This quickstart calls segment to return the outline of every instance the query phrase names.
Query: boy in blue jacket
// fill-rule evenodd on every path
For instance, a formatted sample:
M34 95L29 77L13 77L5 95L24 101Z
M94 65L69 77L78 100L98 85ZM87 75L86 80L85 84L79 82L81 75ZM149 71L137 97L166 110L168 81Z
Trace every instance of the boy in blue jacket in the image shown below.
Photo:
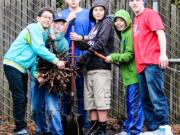
M31 101L32 117L35 122L36 126L36 135L41 135L41 134L45 135L49 134L54 135L63 135L63 133L61 121L60 110L58 94L56 93L49 92L48 88L45 86L40 86L40 84L44 83L44 78L40 76L36 76L40 73L37 72L37 68L33 70L34 79L32 80L31 87ZM63 53L68 50L68 43L64 36L63 32L64 30L64 25L65 19L61 14L57 14L54 18L54 23L53 21L51 32L50 30L51 37L54 41L54 43L50 44L46 43L46 47L50 50L56 49L58 53ZM38 59L37 64L40 69L46 64L47 67L52 65L51 63L47 63L47 62L41 59ZM45 120L49 120L48 122Z
M50 26L52 22L54 14L52 10L49 8L43 8L39 10L37 17L37 23L33 23L28 25L27 27L23 29L15 40L11 45L4 57L3 63L4 67L4 71L7 78L9 84L9 88L12 93L13 105L13 115L15 123L15 127L14 131L16 135L21 135L19 134L28 135L25 118L27 98L26 96L27 92L28 76L27 72L29 68L33 66L35 62L37 55L58 66L58 68L64 68L65 66L65 62L60 60L52 53L45 47L45 42L46 40L43 35L46 35L46 31Z

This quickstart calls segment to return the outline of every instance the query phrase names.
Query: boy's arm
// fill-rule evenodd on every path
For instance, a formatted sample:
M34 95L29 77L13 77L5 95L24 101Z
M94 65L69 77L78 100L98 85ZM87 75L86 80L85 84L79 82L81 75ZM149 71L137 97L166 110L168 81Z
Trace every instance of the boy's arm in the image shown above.
M122 53L114 53L110 54L111 63L112 62L118 62L122 63L124 62L128 62L132 60L134 56L133 49L133 42L131 34L132 35L131 31L130 34L126 36L125 40L124 38L124 42L123 44L125 45L120 45L122 50L125 50L120 52Z
M158 39L160 46L160 53L159 64L162 69L165 69L168 65L168 58L166 52L166 38L164 30L157 30L156 33L158 37Z
M68 43L64 36L61 34L57 34L63 36L59 39L55 39L55 44L57 47L59 53L63 53L68 50Z
M59 69L60 68L61 69L65 67L65 65L64 61L61 61L55 56L56 55L52 53L45 47L45 43L43 39L42 31L40 31L40 29L36 27L36 29L34 26L30 32L31 38L31 47L34 52L41 57L46 60L52 63L57 65Z
M65 35L69 26L69 24L74 18L75 20L76 14L75 12L70 12L68 16L64 25L64 33Z
M43 39L42 31L38 28L33 27L31 30L29 27L31 39L31 47L34 52L41 57L46 60L52 63L56 64L58 62L58 58L45 47L45 41Z

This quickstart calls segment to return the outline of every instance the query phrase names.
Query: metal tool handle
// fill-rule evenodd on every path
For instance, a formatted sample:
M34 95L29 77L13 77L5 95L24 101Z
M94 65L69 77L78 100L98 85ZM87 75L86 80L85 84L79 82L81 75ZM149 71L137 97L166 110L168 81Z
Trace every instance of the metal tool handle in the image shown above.
M74 54L75 56L74 51L74 42L75 41L71 40L71 64L74 65L75 64L74 59ZM73 97L74 96L75 86L75 79L74 75L72 75L71 80L71 96ZM75 18L74 18L71 23L72 27L72 32L76 31L75 30Z
M102 55L104 54L99 53L96 51L88 50L90 51L100 58L104 60L105 61L106 60L106 56ZM118 63L111 63L117 66L120 66L120 64Z

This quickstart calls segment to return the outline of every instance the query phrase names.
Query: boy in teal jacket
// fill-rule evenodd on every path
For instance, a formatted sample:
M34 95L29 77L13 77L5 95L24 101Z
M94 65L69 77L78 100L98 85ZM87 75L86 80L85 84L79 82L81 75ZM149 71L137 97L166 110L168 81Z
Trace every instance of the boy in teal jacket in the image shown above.
M31 103L32 117L36 125L36 135L42 135L40 134L47 135L45 134L58 135L63 135L62 124L61 122L60 109L58 94L56 93L49 93L49 91L46 86L40 86L41 82L42 84L44 80L44 78L40 76L38 76L38 72L35 64L35 68L33 70L33 76L34 78L31 83ZM51 44L48 42L46 42L46 47L51 51L55 50L57 53L61 54L68 50L68 43L63 34L64 28L65 18L60 14L56 14L54 18L54 21L52 25L52 28L49 34L54 41L55 42ZM47 62L44 60L39 58L37 62L38 68L43 69L45 64L48 68L49 63L52 68L52 64ZM49 70L49 69L50 68L46 69Z
M50 26L52 22L54 14L52 10L49 8L43 8L38 12L37 19L37 23L33 23L28 25L27 27L23 29L15 40L11 45L4 57L3 63L4 67L4 71L9 84L9 89L10 89L12 93L13 105L13 115L15 122L15 130L14 128L15 135L21 135L19 134L28 135L26 127L26 123L25 118L27 98L26 96L27 92L27 88L28 78L27 70L35 64L35 61L38 55L43 58L52 63L57 65L60 69L65 67L65 62L60 60L52 53L45 47L46 35L46 31Z
M143 115L141 103L141 98L139 93L139 89L137 75L135 65L134 55L133 51L132 30L132 22L130 16L128 12L124 10L120 10L115 13L114 20L114 24L116 32L121 42L120 45L120 52L118 53L113 53L106 57L106 62L112 62L112 63L116 62L120 63L120 70L122 74L123 83L126 88L126 102L127 114L127 118L123 123L123 131L116 135L137 135L141 134L143 123Z

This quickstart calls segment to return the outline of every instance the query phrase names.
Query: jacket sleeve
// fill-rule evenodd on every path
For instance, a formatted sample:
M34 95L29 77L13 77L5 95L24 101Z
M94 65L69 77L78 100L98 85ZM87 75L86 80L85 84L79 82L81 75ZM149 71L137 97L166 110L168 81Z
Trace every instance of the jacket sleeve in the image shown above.
M89 48L90 50L99 52L105 48L107 44L109 39L111 36L110 34L112 34L112 24L109 20L105 19L102 23L98 31L97 36L96 36L94 41L94 45Z
M38 61L34 62L32 66L30 68L30 74L32 77L37 79L37 78L39 74L39 72L37 70L37 62Z
M32 27L34 28L29 28L30 32L31 40L31 47L34 52L41 57L46 60L55 64L57 63L58 59L55 55L56 54L51 53L45 46L45 41L43 40L43 36L42 31L38 28Z
M63 53L68 50L68 43L63 34L59 33L54 40L55 40L55 44L57 48L59 53Z
M119 53L114 53L110 54L112 62L120 62L118 63L130 62L133 58L134 57L133 50L132 34L128 34L130 35L126 35L125 40L124 38L124 43L120 45L121 47L121 52Z

